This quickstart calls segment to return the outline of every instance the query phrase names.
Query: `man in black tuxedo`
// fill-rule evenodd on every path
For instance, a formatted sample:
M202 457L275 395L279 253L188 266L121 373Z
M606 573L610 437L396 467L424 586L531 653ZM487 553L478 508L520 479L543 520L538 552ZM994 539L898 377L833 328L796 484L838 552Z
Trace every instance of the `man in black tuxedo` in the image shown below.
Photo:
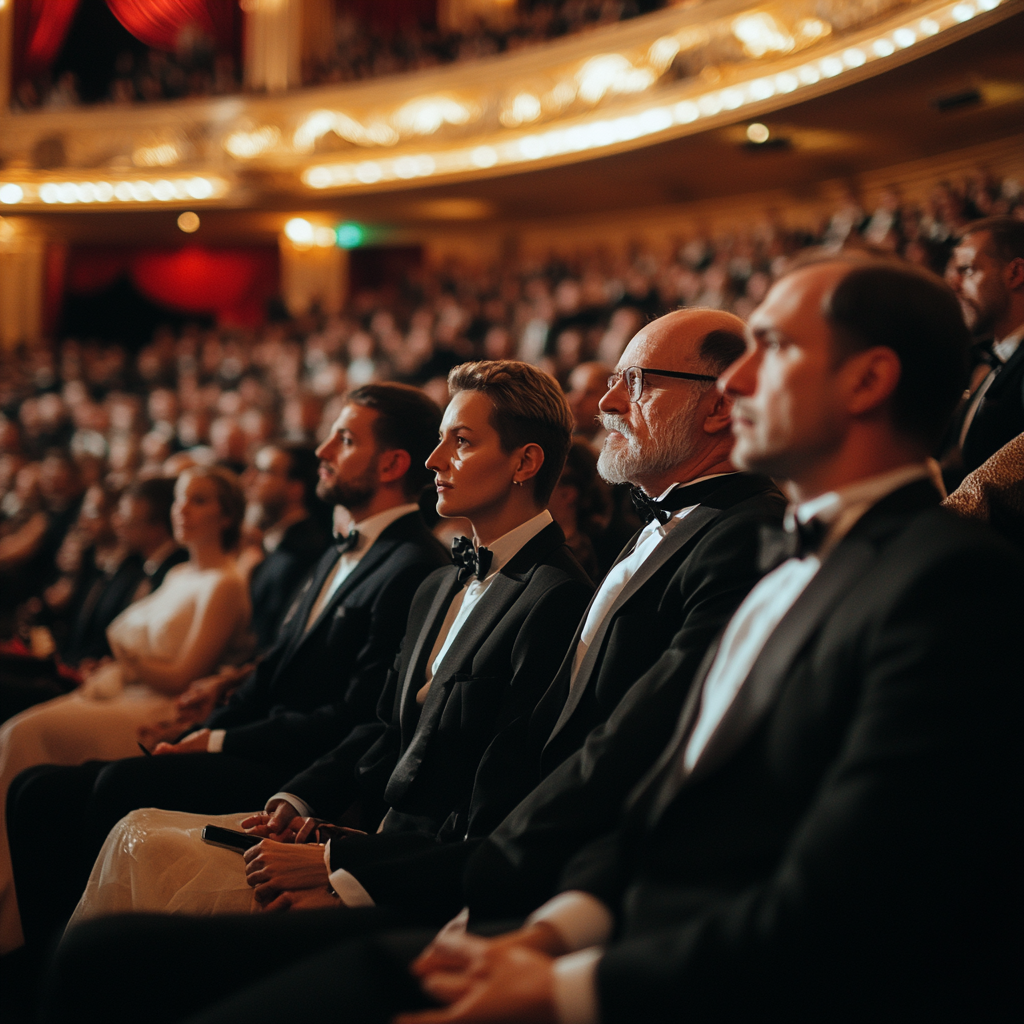
M670 742L628 801L619 828L568 853L557 892L518 929L490 940L448 928L413 964L425 991L445 1009L400 1015L399 1024L484 1021L787 1020L1010 1020L1019 1017L1022 709L1018 631L1024 608L1024 563L997 535L942 511L925 457L946 424L966 377L967 336L953 294L930 274L892 262L835 260L796 269L778 281L751 319L747 352L719 382L734 401L735 462L784 478L792 500L785 535L767 541L779 564L751 591L708 656ZM353 1020L386 1020L397 1009L427 1002L410 989L400 962L421 939L411 936L288 956L294 966L265 978L267 963L245 965L208 997L236 992L194 1021L273 1019L301 992L309 1004L358 1007ZM70 936L57 970L52 1020L87 1019L90 1006L127 1019L130 1005L89 979L96 958L116 956L124 971L153 953L121 957L157 931L152 919L97 924ZM178 939L196 934L181 921Z
M557 381L526 363L504 360L462 364L448 375L451 400L441 424L441 441L426 463L436 476L438 513L470 522L474 539L460 538L454 548L456 564L434 572L421 586L414 599L400 658L379 705L379 727L355 734L307 773L311 785L298 784L303 798L289 791L272 796L271 805L283 802L292 808L338 820L357 798L363 827L375 835L335 840L341 857L357 846L362 857L374 858L397 842L403 849L484 836L534 784L527 739L530 715L561 662L594 587L572 554L546 506L562 470L571 441L571 413ZM292 880L305 865L308 884L323 896L328 877L323 849L315 845L266 841L250 864L259 897L277 895L272 879L262 884L262 873L284 870Z
M530 752L526 771L508 773L497 756L479 767L478 791L501 797L493 802L508 808L580 746L589 732L609 716L637 680L643 680L644 702L651 712L644 739L634 747L634 765L607 779L603 794L591 787L586 802L574 801L575 809L593 821L613 821L616 807L667 739L691 679L712 639L761 574L757 553L760 527L780 522L785 500L766 477L736 472L728 459L732 444L728 400L711 386L716 376L742 351L742 322L732 315L712 310L684 310L659 319L640 331L624 352L601 407L608 438L598 466L603 475L613 483L633 483L647 499L663 499L659 507L640 499L651 522L625 547L581 619L563 662L530 720L525 741ZM419 870L403 855L395 863L354 843L331 843L332 868L355 872L374 900L433 921L461 900L461 861L468 856L473 843L444 852L446 884L418 885ZM269 805L272 831L279 831L299 812L337 820L355 796L355 766L366 747L355 737L289 782ZM480 817L471 835L483 836L499 819ZM265 888L278 883L273 872L252 873ZM629 368L647 367L642 377Z
M946 461L951 463L948 473L951 485L957 485L965 474L973 471L1005 444L1024 431L1024 311L1024 222L1008 216L979 219L965 227L947 273L959 296L967 324L977 339L991 338L991 368L965 402L954 424L953 451Z
M435 440L441 411L419 390L387 383L354 390L321 448L319 497L348 510L354 530L320 559L283 622L278 642L226 704L212 713L201 728L174 744L160 744L152 757L66 768L46 766L23 773L10 789L8 827L20 906L28 941L43 937L73 909L106 833L123 815L138 807L151 806L216 814L260 804L286 780L349 733L374 719L376 704L400 644L413 594L426 576L449 558L427 528L414 500L429 477L423 463ZM38 827L59 818L71 824L78 837L74 853L53 851L52 860L37 848Z
M329 539L324 516L312 515L314 503L326 508L316 497L318 461L313 450L297 445L284 443L266 445L255 454L246 484L247 517L255 511L266 557L253 569L250 581L253 615L251 627L256 635L259 649L266 650L276 644L282 619L297 589L327 547Z

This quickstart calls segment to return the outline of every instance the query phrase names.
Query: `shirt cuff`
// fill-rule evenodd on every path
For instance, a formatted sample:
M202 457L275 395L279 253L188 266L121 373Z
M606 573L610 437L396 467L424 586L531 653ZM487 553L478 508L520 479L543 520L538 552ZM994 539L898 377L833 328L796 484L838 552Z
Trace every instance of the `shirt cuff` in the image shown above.
M277 792L270 797L265 806L265 810L269 811L271 803L277 800L283 800L287 802L295 809L298 816L303 817L314 817L314 810L303 800L299 797L291 793L285 792Z
M215 729L210 731L207 743L207 752L212 753L222 753L225 734L226 730L222 729Z
M376 907L375 901L353 875L343 869L331 871L330 848L331 840L325 845L324 859L329 875L329 882L331 887L345 906L350 908L361 907Z
M556 1016L559 1024L599 1024L599 1007L597 995L596 976L597 965L604 952L603 948L592 947L555 959L553 966L554 997Z
M561 893L544 904L527 919L525 926L544 921L556 929L571 952L602 944L609 940L613 930L614 920L612 914L602 902L590 894L580 891L572 890Z

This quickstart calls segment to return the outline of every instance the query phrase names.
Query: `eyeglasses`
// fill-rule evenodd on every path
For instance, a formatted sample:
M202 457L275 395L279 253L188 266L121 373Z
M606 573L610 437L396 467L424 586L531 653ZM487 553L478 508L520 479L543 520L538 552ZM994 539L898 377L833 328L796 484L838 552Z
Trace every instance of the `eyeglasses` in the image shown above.
M607 385L609 391L614 389L621 380L625 383L630 402L635 403L640 400L643 390L645 374L664 376L696 381L715 382L718 377L706 375L675 371L671 371L635 366L631 366L622 371L614 373L608 378Z

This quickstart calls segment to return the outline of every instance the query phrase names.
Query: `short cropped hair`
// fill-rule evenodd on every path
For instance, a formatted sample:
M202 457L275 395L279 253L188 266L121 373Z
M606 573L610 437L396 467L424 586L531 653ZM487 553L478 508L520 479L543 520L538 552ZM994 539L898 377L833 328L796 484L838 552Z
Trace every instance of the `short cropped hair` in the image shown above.
M960 233L959 241L980 232L987 232L991 239L995 254L1004 264L1016 258L1024 258L1024 221L1006 215L988 217L974 221L966 225Z
M133 483L126 489L125 495L133 499L145 502L149 509L148 519L150 523L162 525L169 534L173 532L170 514L174 498L175 481L169 478L158 477L140 480Z
M939 442L968 381L968 354L971 341L957 297L941 278L927 270L893 259L838 259L850 263L850 270L823 300L822 313L830 328L841 361L872 346L884 346L896 352L902 371L891 401L893 426L906 435L925 443L932 451Z
M503 450L510 452L529 443L539 444L544 454L544 461L534 478L534 491L537 501L542 504L548 501L563 469L572 438L573 418L564 394L556 380L527 363L511 360L496 360L465 363L452 369L448 377L448 389L451 396L463 391L479 391L489 398L494 408L490 421L497 433Z
M426 460L436 446L442 414L438 405L422 391L409 385L390 383L366 384L350 392L346 398L346 403L370 408L379 414L372 428L380 451L398 449L406 451L410 457L410 467L403 480L405 495L417 497L434 475L425 467Z
M213 481L222 513L227 517L228 521L221 531L221 547L226 552L233 551L238 546L246 502L243 489L237 475L222 466L215 465L203 466L197 465L185 470L182 474L209 479Z

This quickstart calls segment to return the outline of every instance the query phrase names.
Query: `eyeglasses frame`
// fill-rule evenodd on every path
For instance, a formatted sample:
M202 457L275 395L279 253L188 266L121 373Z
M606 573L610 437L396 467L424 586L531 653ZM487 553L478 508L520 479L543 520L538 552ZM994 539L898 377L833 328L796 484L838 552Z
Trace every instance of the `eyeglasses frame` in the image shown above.
M629 366L620 372L616 372L608 378L607 385L609 391L613 390L621 380L625 383L630 402L634 403L638 402L642 396L644 384L644 375L649 374L702 382L716 382L718 378L714 376L678 371L673 371L637 366ZM639 375L640 383L635 397L626 377L634 371Z

